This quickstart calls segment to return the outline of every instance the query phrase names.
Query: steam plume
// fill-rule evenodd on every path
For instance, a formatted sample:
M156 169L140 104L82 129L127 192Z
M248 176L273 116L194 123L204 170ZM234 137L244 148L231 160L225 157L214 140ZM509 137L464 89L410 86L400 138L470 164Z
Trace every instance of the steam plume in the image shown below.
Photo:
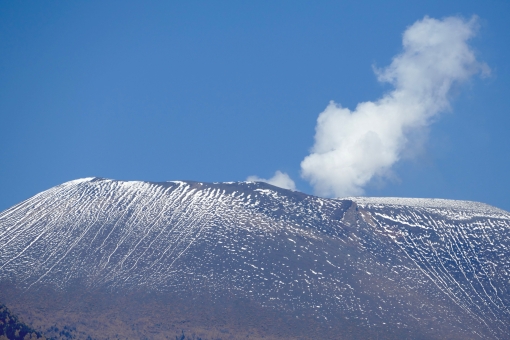
M296 188L294 181L293 181L287 173L283 173L280 171L276 171L274 176L270 179L266 179L260 178L256 176L249 176L246 181L259 182L264 182L286 189L295 190Z
M393 58L392 63L385 69L375 71L379 81L390 83L395 88L375 102L362 102L352 111L333 102L319 115L316 128L315 143L310 153L301 163L302 177L310 181L317 194L324 196L346 196L363 194L363 188L373 177L387 177L392 166L401 159L403 154L417 145L410 142L411 135L423 134L439 113L449 109L449 94L452 86L467 81L473 74L489 72L488 66L478 62L467 42L475 34L477 26L475 17L468 21L455 17L450 17L440 20L426 17L408 28L403 35L403 52Z

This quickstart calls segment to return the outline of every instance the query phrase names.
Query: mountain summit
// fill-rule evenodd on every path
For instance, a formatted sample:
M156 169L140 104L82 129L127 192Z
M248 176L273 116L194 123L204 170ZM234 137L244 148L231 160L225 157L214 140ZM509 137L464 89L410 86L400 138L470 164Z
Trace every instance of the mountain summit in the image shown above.
M68 182L45 191L0 213L0 300L47 336L110 339L140 338L161 339L183 334L203 339L275 338L373 339L510 339L510 213L482 203L436 199L370 198L325 199L279 188L260 182L207 183L180 181L156 183L87 178ZM56 330L66 328L64 336Z

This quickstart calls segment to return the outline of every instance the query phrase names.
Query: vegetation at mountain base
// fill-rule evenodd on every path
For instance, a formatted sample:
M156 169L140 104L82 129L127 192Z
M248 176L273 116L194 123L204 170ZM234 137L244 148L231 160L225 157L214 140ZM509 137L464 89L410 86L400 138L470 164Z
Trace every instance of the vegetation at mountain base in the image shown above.
M0 340L24 340L41 339L46 340L46 338L38 332L33 329L22 322L14 315L12 315L8 308L4 305L0 303Z
M194 334L190 337L185 335L185 334L183 330L180 336L176 336L176 340L207 340L200 337L196 337L196 335Z

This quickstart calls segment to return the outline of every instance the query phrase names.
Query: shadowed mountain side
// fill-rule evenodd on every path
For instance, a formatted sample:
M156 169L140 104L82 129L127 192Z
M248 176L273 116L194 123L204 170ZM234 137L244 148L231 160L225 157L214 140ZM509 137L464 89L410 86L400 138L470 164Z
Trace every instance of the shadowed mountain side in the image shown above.
M344 200L324 199L274 187L265 183L127 182L91 178L68 182L39 194L0 214L0 298L38 329L50 332L66 327L77 338L128 338L171 339L184 333L206 339L271 338L378 339L507 339L509 333L508 254L510 218L508 213L480 203L440 200L350 198Z

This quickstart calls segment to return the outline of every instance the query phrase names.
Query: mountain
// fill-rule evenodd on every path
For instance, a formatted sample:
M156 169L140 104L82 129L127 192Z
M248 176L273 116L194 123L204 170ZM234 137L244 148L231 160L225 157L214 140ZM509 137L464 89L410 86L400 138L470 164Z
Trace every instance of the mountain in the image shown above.
M482 203L436 199L373 198L325 199L279 188L260 182L205 183L186 181L156 183L87 178L68 182L50 189L0 213L0 300L47 337L87 339L172 339L178 336L199 339L296 339L510 339L510 213ZM65 329L65 336L54 331Z

